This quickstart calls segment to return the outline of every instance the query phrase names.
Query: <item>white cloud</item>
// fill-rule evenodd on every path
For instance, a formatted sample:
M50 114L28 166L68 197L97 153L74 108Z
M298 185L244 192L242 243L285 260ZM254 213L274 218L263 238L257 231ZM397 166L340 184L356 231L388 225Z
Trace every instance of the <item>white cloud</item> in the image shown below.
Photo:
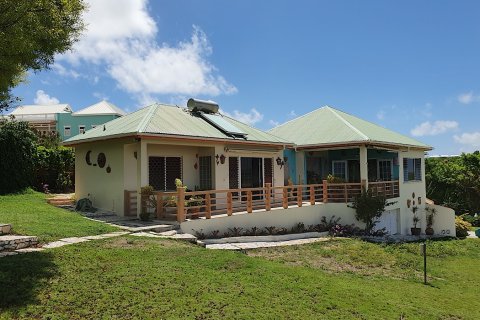
M293 118L297 117L297 115L295 111L296 110L291 110L288 115L289 117Z
M50 105L59 104L59 100L56 98L49 95L42 90L37 90L36 95L36 96L34 99L34 103L40 105Z
M277 127L280 123L277 121L270 119L269 121L269 125L273 127Z
M471 146L474 147L480 147L480 132L473 132L471 133L464 133L460 135L456 135L454 136L454 140L458 143Z
M441 121L436 121L432 123L430 121L424 122L419 125L410 131L413 136L425 136L427 135L432 136L440 134L446 132L450 130L454 130L458 128L458 122L454 121L448 121L450 120L445 121L439 120Z
M251 111L247 113L246 113L236 110L233 111L233 114L220 109L220 113L235 119L241 122L251 125L253 125L263 120L264 116L264 115L259 112L254 108L253 108L249 110Z
M75 67L83 63L93 64L99 67L104 67L106 72L117 82L117 86L136 96L138 100L142 102L152 100L152 96L161 94L180 95L207 95L216 96L222 94L232 94L237 92L236 87L229 83L207 59L212 52L212 48L208 41L206 34L199 28L194 25L191 39L173 45L157 43L155 38L157 34L157 26L147 9L148 0L108 0L98 1L88 0L89 9L84 16L87 25L87 31L71 52L58 58Z
M475 102L480 101L480 95L475 95L473 91L471 91L469 92L460 94L457 98L458 102L462 103L463 104L470 104L473 102Z

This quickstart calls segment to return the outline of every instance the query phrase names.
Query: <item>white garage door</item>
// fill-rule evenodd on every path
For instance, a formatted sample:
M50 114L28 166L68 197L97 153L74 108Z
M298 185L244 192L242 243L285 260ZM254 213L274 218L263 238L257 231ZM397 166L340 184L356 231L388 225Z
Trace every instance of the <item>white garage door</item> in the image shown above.
M385 228L388 233L392 235L394 234L398 234L399 232L398 227L399 211L398 209L396 210L392 210L384 212L377 222L375 229L378 230L384 228Z

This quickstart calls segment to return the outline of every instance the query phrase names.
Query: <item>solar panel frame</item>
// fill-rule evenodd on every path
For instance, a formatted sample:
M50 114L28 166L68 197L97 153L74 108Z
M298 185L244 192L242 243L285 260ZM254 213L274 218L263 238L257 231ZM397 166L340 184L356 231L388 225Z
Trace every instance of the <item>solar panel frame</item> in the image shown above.
M237 136L246 136L247 134L237 127L231 123L226 120L223 116L216 114L211 114L201 113L201 117L214 126L228 134L229 134Z

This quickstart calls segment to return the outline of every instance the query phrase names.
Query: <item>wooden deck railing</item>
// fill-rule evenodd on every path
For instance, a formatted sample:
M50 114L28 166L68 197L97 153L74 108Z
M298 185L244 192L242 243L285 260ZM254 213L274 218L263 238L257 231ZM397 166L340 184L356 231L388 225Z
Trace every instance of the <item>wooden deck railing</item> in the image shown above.
M158 219L174 219L181 221L203 217L208 219L216 215L225 215L230 216L239 212L251 213L255 210L263 210L268 211L277 207L288 208L293 206L314 205L318 203L347 203L352 201L356 195L361 193L363 183L328 183L325 179L322 184L296 185L273 187L269 184L264 187L186 192L184 188L178 188L176 192L155 192L157 204L156 213ZM376 195L383 195L389 198L399 197L399 181L387 181L385 182L370 182L369 186ZM131 208L131 202L125 201L126 208ZM131 193L129 198L132 199Z

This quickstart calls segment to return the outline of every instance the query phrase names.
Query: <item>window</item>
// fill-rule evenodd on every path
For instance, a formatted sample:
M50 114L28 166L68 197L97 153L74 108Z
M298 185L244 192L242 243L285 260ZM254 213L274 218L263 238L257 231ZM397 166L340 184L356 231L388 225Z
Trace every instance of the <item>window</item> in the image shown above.
M347 162L345 161L333 161L332 164L332 171L334 176L338 178L340 178L346 181L347 179Z
M419 158L405 158L403 159L404 181L421 181L422 176L421 167L421 159Z
M162 191L172 191L176 190L175 179L182 179L182 157L149 157L149 183L155 190Z
M380 181L391 181L392 175L392 164L391 160L378 160L378 177Z
M212 188L212 157L210 156L200 156L199 159L199 165L200 185L200 189L203 190L211 190Z
M85 125L79 125L79 134L84 134L85 132Z
M64 136L70 136L71 134L71 127L69 126L64 126Z

